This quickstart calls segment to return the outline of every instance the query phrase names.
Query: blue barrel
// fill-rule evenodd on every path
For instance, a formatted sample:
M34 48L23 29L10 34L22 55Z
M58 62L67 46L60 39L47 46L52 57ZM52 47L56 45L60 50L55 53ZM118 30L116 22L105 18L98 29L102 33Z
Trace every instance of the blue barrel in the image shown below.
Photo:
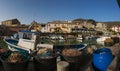
M108 48L101 48L97 50L93 53L93 64L94 68L98 71L106 71L108 66L109 66L113 59L113 56L111 50Z

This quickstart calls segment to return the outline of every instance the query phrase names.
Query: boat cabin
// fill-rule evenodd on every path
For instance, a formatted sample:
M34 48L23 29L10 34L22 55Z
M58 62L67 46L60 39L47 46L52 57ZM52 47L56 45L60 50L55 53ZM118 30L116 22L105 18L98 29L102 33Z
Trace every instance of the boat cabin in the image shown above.
M18 46L19 46L29 49L34 50L36 45L36 40L37 32L36 31L28 30L20 30L18 33L19 37Z

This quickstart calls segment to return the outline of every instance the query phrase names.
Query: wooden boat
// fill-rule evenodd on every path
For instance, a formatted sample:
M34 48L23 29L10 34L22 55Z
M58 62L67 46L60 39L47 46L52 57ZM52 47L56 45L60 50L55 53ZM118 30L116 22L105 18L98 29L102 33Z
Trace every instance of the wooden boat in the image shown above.
M11 38L4 38L4 40L7 44L9 49L13 51L22 51L29 52L29 54L31 50L35 50L36 48L35 49L36 45L37 33L36 31L28 30L20 30L18 33L19 37L18 35L18 40Z

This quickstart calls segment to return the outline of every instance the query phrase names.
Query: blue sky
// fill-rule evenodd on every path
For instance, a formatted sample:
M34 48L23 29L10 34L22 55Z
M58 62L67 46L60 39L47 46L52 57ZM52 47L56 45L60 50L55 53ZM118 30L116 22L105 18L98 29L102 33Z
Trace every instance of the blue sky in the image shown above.
M0 0L0 21L2 21L10 19L18 18L22 24L29 24L34 20L41 23L44 23L56 20L73 20L78 18L89 19L93 19L99 22L116 21L120 21L120 8L119 8L116 0Z

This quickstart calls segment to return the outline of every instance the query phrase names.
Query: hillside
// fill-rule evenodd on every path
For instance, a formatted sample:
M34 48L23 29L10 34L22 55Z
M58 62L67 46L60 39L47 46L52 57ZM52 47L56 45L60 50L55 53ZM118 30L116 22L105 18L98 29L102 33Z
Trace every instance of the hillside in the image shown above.
M120 26L120 22L101 22L107 24L109 27L117 25L118 26Z

